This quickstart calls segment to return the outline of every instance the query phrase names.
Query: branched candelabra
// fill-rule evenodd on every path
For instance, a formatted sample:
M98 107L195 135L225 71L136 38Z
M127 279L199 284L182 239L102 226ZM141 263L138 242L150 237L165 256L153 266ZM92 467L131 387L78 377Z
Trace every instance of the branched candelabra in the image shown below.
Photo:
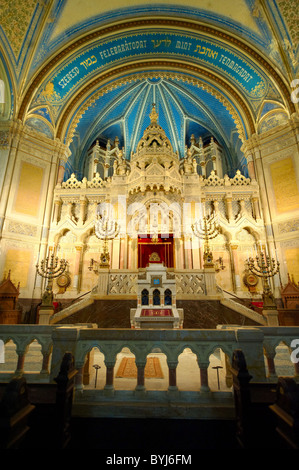
M65 259L61 259L59 263L58 257L54 257L54 253L53 253L45 259L40 262L40 267L38 263L36 265L37 273L43 278L47 279L47 286L45 291L42 297L42 305L53 306L53 279L58 277L65 272L67 266L67 262Z
M100 267L108 267L110 262L110 257L108 247L108 240L112 240L118 236L119 232L119 226L116 221L110 220L106 216L98 215L95 224L95 235L100 239L104 241L103 250L100 256ZM92 265L89 267L92 268Z
M259 255L256 256L256 266L254 260L251 256L248 260L248 269L254 274L262 279L263 287L263 301L264 309L276 309L274 297L269 284L269 278L274 277L279 271L280 267L280 263L273 258L271 260L269 255L265 255L262 251Z
M204 253L203 257L204 261L204 267L213 267L214 265L213 260L213 256L209 244L209 240L214 239L220 232L220 226L216 224L216 222L213 216L204 216L193 224L192 225L192 230L195 236L204 240Z

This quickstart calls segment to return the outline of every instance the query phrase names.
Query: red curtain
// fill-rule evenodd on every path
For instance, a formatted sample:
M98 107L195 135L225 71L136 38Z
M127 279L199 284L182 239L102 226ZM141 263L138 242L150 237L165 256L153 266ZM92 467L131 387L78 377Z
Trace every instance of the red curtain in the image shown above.
M163 262L165 266L170 268L174 267L173 256L173 237L171 236L168 238L158 237L158 242L153 242L150 236L144 237L138 237L138 267L143 268L148 267L149 263L158 262ZM161 261L150 261L149 258L153 253L157 253Z

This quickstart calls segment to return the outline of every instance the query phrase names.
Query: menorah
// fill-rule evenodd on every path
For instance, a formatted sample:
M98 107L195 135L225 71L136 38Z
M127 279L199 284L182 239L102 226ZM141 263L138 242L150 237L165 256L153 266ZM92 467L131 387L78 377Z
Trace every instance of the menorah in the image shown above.
M213 267L214 265L213 260L213 256L209 245L209 241L217 237L221 230L219 225L217 225L215 220L213 216L204 216L193 224L192 225L192 230L195 236L204 240L204 252L203 256L204 262L204 267Z
M276 309L275 299L271 290L269 282L269 278L274 277L279 271L280 267L280 263L273 258L271 260L269 255L265 255L262 250L259 255L256 256L256 266L254 260L251 256L248 260L248 268L251 272L257 276L262 279L263 289L263 307L265 310L270 309Z
M47 279L47 286L42 297L42 305L53 306L53 280L58 277L65 272L67 266L67 262L65 259L61 259L59 263L57 256L56 258L53 252L51 255L46 257L46 259L40 262L40 268L38 262L36 265L37 273L43 278Z
M104 218L102 215L98 215L95 224L95 233L96 237L104 241L103 250L100 256L100 267L104 268L109 266L110 262L110 256L108 248L108 241L116 238L119 233L119 226L117 222L113 220L109 220L109 218L104 215Z

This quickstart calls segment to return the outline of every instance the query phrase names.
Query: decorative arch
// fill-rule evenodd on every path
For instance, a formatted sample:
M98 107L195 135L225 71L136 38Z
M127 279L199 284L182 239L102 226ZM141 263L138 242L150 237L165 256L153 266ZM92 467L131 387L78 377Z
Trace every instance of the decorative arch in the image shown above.
M176 31L189 36L193 40L209 42L240 54L268 80L274 88L281 90L283 100L290 113L295 112L295 108L290 98L289 86L261 53L236 37L226 32L199 22L176 17L168 18L128 18L126 22L119 22L99 27L92 32L82 35L55 54L36 74L26 90L17 118L23 120L34 105L36 96L36 89L40 91L42 86L46 98L54 99L55 110L60 100L54 96L57 91L50 80L58 74L62 85L72 79L71 92L66 101L57 111L55 137L71 146L75 131L84 114L95 102L97 96L104 95L118 87L126 81L137 80L137 75L142 76L153 74L175 74L183 80L190 80L205 89L219 100L226 108L235 121L238 133L243 142L257 131L254 112L241 89L232 78L234 73L231 68L228 73L224 72L222 61L210 62L217 52L199 56L201 46L193 44L193 52L197 51L200 62L196 63L194 58L176 48L173 52L178 56L176 60L170 60L166 53L153 51L146 58L140 54L127 56L125 66L116 54L112 62L104 61L100 68L93 68L96 56L87 57L87 52L92 51L101 44L106 44L119 38L126 40L129 30L134 31L134 35L147 34L155 28L160 32L171 35ZM78 82L75 77L77 69L66 79L58 72L64 68L67 72L67 65L79 57L82 69L84 73ZM265 92L261 82L254 91L256 97Z

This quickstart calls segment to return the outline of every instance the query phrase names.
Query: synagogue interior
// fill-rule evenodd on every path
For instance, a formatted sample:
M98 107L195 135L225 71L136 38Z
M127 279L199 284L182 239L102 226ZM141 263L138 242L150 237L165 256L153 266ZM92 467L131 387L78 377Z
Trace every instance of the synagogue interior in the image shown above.
M3 0L0 9L0 449L43 448L116 450L126 449L196 451L202 449L299 449L299 115L298 0L223 0L113 1L71 0Z

